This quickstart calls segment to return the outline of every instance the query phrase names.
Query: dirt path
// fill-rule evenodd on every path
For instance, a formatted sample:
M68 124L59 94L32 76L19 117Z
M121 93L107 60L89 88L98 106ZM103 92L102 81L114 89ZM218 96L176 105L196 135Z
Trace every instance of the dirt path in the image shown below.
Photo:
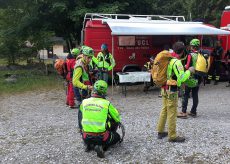
M200 103L198 107L198 118L189 118L186 120L178 119L177 125L178 133L186 137L186 142L181 144L169 143L166 138L162 140L156 140L156 126L161 106L161 100L158 96L158 90L151 90L147 94L142 92L142 86L136 86L128 87L128 94L125 98L120 92L122 88L115 88L115 92L112 98L110 89L108 97L120 111L123 122L126 128L126 134L124 142L120 145L116 145L114 149L109 149L106 153L106 159L98 159L95 152L85 153L81 137L77 131L77 110L70 110L64 106L64 92L59 90L32 92L20 95L14 95L0 100L0 163L193 163L230 163L230 100L230 88L225 88L224 83L220 83L218 86L208 85L204 87L202 86L200 92ZM191 99L188 104L191 105Z

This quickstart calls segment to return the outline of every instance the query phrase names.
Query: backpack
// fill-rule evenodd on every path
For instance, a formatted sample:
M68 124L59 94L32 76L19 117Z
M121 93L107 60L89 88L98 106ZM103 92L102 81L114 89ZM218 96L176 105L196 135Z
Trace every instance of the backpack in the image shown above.
M155 60L154 58L154 62L152 66L151 73L153 81L154 82L156 86L162 86L166 84L167 78L167 69L169 62L172 57L169 51L164 50L157 54Z
M198 52L196 61L195 66L195 70L197 75L199 75L203 77L207 75L210 65L210 55L209 51L205 50L202 50Z
M67 69L65 60L61 59L57 59L55 62L54 67L59 75L61 75L65 80L67 73Z

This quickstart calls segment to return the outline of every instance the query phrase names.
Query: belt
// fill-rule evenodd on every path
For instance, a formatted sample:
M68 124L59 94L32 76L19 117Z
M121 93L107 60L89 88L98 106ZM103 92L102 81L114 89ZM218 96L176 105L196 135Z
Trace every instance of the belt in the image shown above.
M106 141L107 141L109 137L109 133L110 135L109 131L104 131L106 132L98 133L84 132L83 133L83 139L86 139L87 135L95 137L99 137L99 136L104 138L101 140Z
M105 135L107 133L105 132L98 133L86 132L82 132L86 135L97 136Z

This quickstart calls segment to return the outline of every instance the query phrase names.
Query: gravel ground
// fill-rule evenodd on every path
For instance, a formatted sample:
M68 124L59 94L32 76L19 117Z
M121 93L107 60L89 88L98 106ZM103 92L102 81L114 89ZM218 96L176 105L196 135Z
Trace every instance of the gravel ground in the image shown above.
M142 92L143 86L129 86L127 97L124 97L121 93L121 88L115 86L113 98L111 95L111 88L110 88L108 97L121 113L122 117L122 121L126 129L126 135L123 143L116 145L105 153L106 159L98 159L95 152L85 153L83 144L80 136L77 130L77 109L70 110L64 106L65 99L63 91L59 90L30 92L28 93L1 98L0 103L0 163L100 163L215 163L230 163L230 106L230 93L229 88L224 87L226 83L221 83L217 86L211 85L202 86L199 94L200 102L198 108L198 118L178 119L177 124L178 134L182 135L186 137L186 143L171 143L167 142L167 138L160 140L156 140L156 126L161 106L161 98L158 98L159 91L155 89L150 90L147 94ZM189 109L191 106L191 100L189 100Z

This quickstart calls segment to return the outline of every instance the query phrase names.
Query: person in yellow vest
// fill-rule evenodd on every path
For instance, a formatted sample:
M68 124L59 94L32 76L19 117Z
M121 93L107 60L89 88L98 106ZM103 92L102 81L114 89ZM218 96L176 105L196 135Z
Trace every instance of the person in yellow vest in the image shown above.
M107 82L108 84L108 72L112 70L115 65L115 61L113 55L109 52L107 44L102 44L101 47L101 52L98 53L97 58L98 77L98 80L103 80Z
M91 60L94 55L94 52L92 48L87 46L82 46L81 52L82 57L77 60L75 65L74 68L73 76L72 81L74 87L76 87L81 90L81 98L78 103L81 104L81 101L86 98L90 95L90 92L93 88L90 82L88 70L88 66ZM80 110L78 110L78 121L79 129L81 130L82 127L81 126L80 122L82 115Z
M111 102L105 99L105 96L107 92L108 85L105 81L101 80L97 80L94 85L93 92L90 98L83 100L82 105L81 103L80 109L82 113L82 122L81 120L82 128L82 135L84 142L86 145L86 152L90 151L94 145L95 147L95 151L97 152L97 156L101 158L104 158L104 150L108 148L110 146L115 144L121 140L120 136L116 131L120 123L120 115L116 108L113 106Z
M73 79L73 83L74 87L81 88L79 89L86 90L92 90L93 87L91 85L90 78L89 80L88 66L91 60L94 55L94 52L92 48L87 46L82 46L82 47L81 51L83 56L77 60L75 66L74 65ZM85 95L84 98L88 96L86 95Z

